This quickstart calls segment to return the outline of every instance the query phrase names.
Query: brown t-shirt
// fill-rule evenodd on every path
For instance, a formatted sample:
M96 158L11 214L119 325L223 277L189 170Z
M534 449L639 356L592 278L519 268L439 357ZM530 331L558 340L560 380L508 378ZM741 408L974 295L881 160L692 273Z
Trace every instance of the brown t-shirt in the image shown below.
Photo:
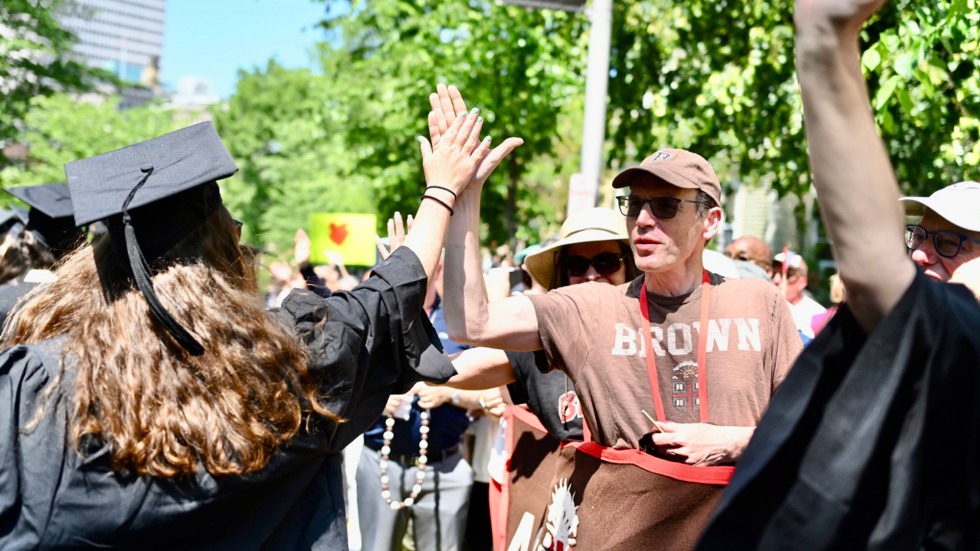
M594 439L601 444L621 448L639 448L639 439L652 428L642 411L656 415L647 369L645 340L642 336L642 316L638 299L643 277L619 286L589 283L561 288L542 295L529 295L537 315L539 331L550 366L565 372L572 378ZM709 422L727 426L755 426L803 346L788 308L775 286L760 280L728 280L711 273L711 290L706 351ZM648 292L652 338L661 395L667 420L685 423L700 421L697 381L697 360L702 286L688 295L674 297L658 296Z

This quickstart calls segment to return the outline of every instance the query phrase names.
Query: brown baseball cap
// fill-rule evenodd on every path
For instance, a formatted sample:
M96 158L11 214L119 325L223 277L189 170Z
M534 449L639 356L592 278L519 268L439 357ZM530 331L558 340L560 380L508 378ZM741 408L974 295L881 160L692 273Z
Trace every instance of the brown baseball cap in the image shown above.
M652 175L668 184L681 188L701 190L710 196L717 204L721 206L721 188L719 180L710 164L701 156L692 152L681 149L665 148L657 151L643 160L638 166L624 170L615 177L612 183L613 188L619 188L631 186L639 173L644 173Z

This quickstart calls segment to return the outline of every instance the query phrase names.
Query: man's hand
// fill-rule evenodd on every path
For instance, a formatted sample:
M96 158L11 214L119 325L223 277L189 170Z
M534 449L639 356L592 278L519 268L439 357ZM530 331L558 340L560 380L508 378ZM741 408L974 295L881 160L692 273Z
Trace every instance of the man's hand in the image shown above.
M668 454L684 458L684 462L691 465L705 466L732 463L738 459L754 432L754 427L743 427L721 426L705 423L683 423L661 422L657 424L664 431L653 434L653 442Z
M404 399L410 399L412 392L405 394L400 394L390 395L383 412L385 416L393 416L401 404Z
M457 87L438 83L436 92L429 95L431 110L428 117L430 138L434 146L441 141L442 137L456 118L467 113L466 104ZM499 164L517 147L523 143L523 139L511 137L489 152L482 160L477 169L469 188L480 189Z
M797 0L794 12L794 16L797 26L828 21L832 22L837 28L852 33L857 33L866 21L883 6L886 0Z
M417 393L419 397L419 406L428 409L433 409L447 403L451 402L452 398L453 392L459 392L449 387L441 386L431 386L423 383L416 386Z

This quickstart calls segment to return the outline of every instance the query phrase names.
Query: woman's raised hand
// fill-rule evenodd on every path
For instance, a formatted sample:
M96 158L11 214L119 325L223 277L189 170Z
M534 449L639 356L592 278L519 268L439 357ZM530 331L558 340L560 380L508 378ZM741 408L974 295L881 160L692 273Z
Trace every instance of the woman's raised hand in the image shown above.
M453 121L433 144L423 137L419 138L426 181L428 186L439 186L450 190L455 194L461 193L469 184L476 172L477 167L489 151L489 138L481 141L479 137L483 121L477 108L457 116Z

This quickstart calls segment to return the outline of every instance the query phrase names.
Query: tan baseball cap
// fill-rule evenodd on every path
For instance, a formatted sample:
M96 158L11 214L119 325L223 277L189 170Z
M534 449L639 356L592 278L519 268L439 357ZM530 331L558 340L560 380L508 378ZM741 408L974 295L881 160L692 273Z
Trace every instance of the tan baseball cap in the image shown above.
M657 151L645 159L637 166L624 170L614 178L612 184L614 188L630 187L639 173L651 174L666 183L681 188L702 190L721 206L721 188L719 180L710 164L700 155L681 149L666 148Z
M972 181L964 181L943 188L935 192L928 197L902 197L900 201L905 202L906 210L911 214L923 214L926 207L949 222L968 231L980 231L980 183Z

